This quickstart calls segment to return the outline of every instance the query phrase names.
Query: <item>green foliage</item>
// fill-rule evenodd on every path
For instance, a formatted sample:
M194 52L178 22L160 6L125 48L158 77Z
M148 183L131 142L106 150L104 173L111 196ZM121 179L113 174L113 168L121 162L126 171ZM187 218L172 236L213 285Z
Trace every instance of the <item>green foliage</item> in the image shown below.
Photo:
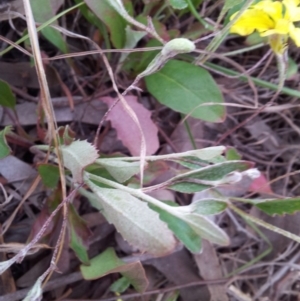
M76 183L82 183L82 177L83 169L94 162L98 156L97 151L94 146L93 146L86 141L75 141L69 145L63 145L60 149L64 161L65 167L69 169L72 173L73 178Z
M85 0L85 2L90 9L107 27L109 31L111 36L111 40L115 48L123 48L125 44L126 40L126 32L125 30L126 26L126 22L121 16L110 4L110 0L104 0L100 1L96 0Z
M12 128L10 126L6 126L1 132L0 130L0 159L7 157L11 152L11 150L8 144L7 143L6 138L5 136L12 131Z
M290 56L288 59L288 64L286 72L286 78L288 79L292 78L298 74L298 65Z
M117 257L113 249L109 247L107 250L100 254L90 260L90 266L81 265L80 269L84 279L88 280L92 280L97 279L105 275L113 273L121 273L127 280L137 291L141 293L145 291L147 287L148 283L145 274L144 270L140 262L135 262L128 264L125 263Z
M235 148L229 148L228 150L227 148L226 155L226 159L229 160L239 160L241 159L241 155L239 154Z
M127 290L130 285L130 283L129 279L125 277L121 277L113 283L110 287L110 291L117 293L122 293Z
M145 32L141 31L132 30L128 25L125 29L126 33L126 41L124 47L124 48L129 49L134 49L138 43L146 34ZM123 63L128 56L130 54L126 53L122 53L119 61L121 62L119 63Z
M73 136L62 136L59 141L61 145L47 158L62 157L64 166L70 173L72 177L66 177L67 184L77 193L77 189L116 229L129 244L154 256L163 256L173 252L178 242L175 237L192 253L201 253L203 239L222 246L228 246L230 242L228 234L210 217L231 209L244 218L263 227L276 231L300 243L300 238L266 223L245 213L232 203L236 201L247 202L270 215L292 214L300 210L300 198L255 200L237 199L222 196L222 189L227 188L230 193L233 184L238 184L247 171L251 170L253 163L243 160L235 149L219 146L189 151L181 153L141 157L98 157L98 152L94 146L86 141L73 141ZM156 1L107 0L84 0L84 5L80 5L81 0L75 0L84 18L100 31L101 49L116 49L161 46L160 50L140 52L137 48L134 53L122 52L115 57L110 52L107 56L108 62L112 64L112 72L118 80L123 78L136 79L122 94L125 100L129 91L135 89L145 89L161 104L177 112L209 122L222 122L226 115L225 105L221 91L209 72L203 68L191 63L197 50L194 42L187 39L187 35L176 28L167 28L162 20L172 14L180 17L189 12L202 24L200 30L193 28L193 32L201 32L195 39L199 38L203 32L217 33L197 9L203 0L169 0L162 5ZM141 262L126 263L119 259L111 247L90 260L88 254L88 239L92 233L69 200L65 203L68 213L66 217L69 242L70 247L82 263L80 270L85 280L97 279L111 273L120 273L121 277L111 285L110 290L117 293L123 293L131 285L139 292L145 292L148 283ZM62 52L68 53L68 46L62 33L48 25L57 21L53 7L56 1L40 0L30 0L36 23L45 23L37 30L42 32L43 36ZM248 75L206 61L225 38L229 29L225 26L214 38L201 57L195 62L232 76L249 81ZM49 163L38 164L38 171L44 185L50 189L57 189L57 198L52 202L53 212L62 205L61 201L63 193L58 185L60 174L57 166ZM167 189L184 193L192 193L206 190L208 196L199 198L185 206L163 202L151 196L152 192L161 189ZM159 173L155 166L144 183L145 187L138 187L138 176L143 180L143 168L163 160L166 168L172 168L173 174L163 182L152 184ZM251 3L245 0L226 0L215 24L219 25L227 14L225 22L229 22L230 15ZM0 80L0 105L14 109L16 101L8 83ZM8 127L0 132L0 160L11 153L5 137L12 130ZM42 293L42 279L39 278L24 300L40 300ZM30 248L17 256L0 263L0 272L7 270L11 265L24 257ZM291 77L297 75L298 68L297 63L290 58L287 73ZM249 78L255 84L276 90L279 86L254 78ZM299 97L299 91L283 88L282 92ZM253 36L246 41L253 44L262 41ZM166 300L176 300L179 294L176 292ZM133 5L138 3L139 8L136 12ZM48 215L42 216L41 221L45 222ZM141 82L145 76L146 88ZM26 40L26 35L16 43ZM122 102L122 98L115 88L116 93ZM153 19L147 18L151 12ZM125 125L132 131L127 121ZM170 60L177 55L177 60Z
M140 250L147 251L153 255L160 256L167 254L175 247L175 241L171 233L167 228L164 223L160 221L157 214L148 207L146 203L142 202L127 192L115 189L111 189L101 188L90 181L85 181L95 193L97 197L97 201L91 204L97 208L100 208L108 221L109 222L114 224L116 228L129 243L139 248Z
M187 181L171 184L167 187L175 191L183 193L193 193L202 191L206 189L209 189L211 186L198 183L195 183Z
M188 6L185 0L170 0L170 3L174 9L183 9L187 7Z
M55 16L52 5L51 6L51 1L45 0L30 0L31 5L34 16L36 22L42 23L47 21L53 17L54 16ZM49 26L41 30L42 34L44 35L46 39L54 45L61 51L64 53L68 53L68 47L63 37L60 32L53 28Z
M150 208L159 213L159 216L161 220L165 222L168 226L170 230L172 230L175 235L185 246L185 247L193 253L197 253L201 252L202 248L202 242L201 238L192 228L188 223L173 215L167 211L160 208L152 204L149 204Z
M73 250L81 262L86 265L89 265L89 258L87 253L88 245L88 240L91 235L91 232L87 226L85 221L81 218L72 204L69 205L68 220L68 224L70 235L70 246Z
M16 101L15 97L12 92L10 86L4 81L0 80L0 105L6 107L10 108L14 108L16 103Z
M244 5L245 0L225 0L225 2L219 17L219 21L220 20L228 13L226 12L230 11L232 15L231 9L232 11L232 9L236 11L242 7L242 5Z
M145 52L139 53L141 52L135 52L130 54L124 64L123 69L125 71L130 72L130 71L134 73L134 75L136 75L143 72L147 67L154 59L158 54L160 50L155 50L153 51ZM162 45L160 42L154 39L150 39L145 46L146 47L161 47Z
M257 203L255 203L255 206L264 212L270 215L275 215L292 214L297 212L300 211L300 198L289 198L287 199L276 199L260 201Z
M217 181L222 181L217 184L222 184L226 183L227 179L229 178L229 174L235 171L244 171L252 167L254 165L250 162L244 161L230 161L207 166L202 168L190 171L187 172L174 177L172 181L180 180L188 178L193 178L201 180L206 183Z
M43 184L47 187L51 189L52 189L56 188L60 177L59 173L59 169L58 166L51 164L39 164L38 167L38 171L42 179Z
M225 201L214 199L202 199L198 201L195 201L190 205L186 207L191 207L191 212L202 215L213 215L218 214L222 212L227 208L227 205Z
M187 223L200 237L218 245L225 246L229 245L229 238L225 232L207 217L196 213L187 213L183 211L179 210L182 208L178 208L177 214L176 214L179 218Z
M119 182L124 182L131 178L135 174L139 173L140 169L140 163L138 162L114 161L116 160L110 159L102 159L102 158L97 160L98 163L107 169L108 172Z
M215 122L221 122L225 116L225 108L221 105L213 105L215 104L223 104L223 97L218 87L209 73L201 67L198 67L189 63L175 60L173 60L168 62L162 70L145 78L148 91L161 103L174 110L206 121Z
M128 242L142 250L158 256L171 252L175 245L171 230L179 240L183 242L186 247L193 252L199 252L201 248L201 239L206 239L214 243L225 246L229 244L229 239L226 233L207 217L224 211L227 207L227 203L221 199L200 199L187 206L175 207L168 205L148 196L138 189L131 188L94 174L84 172L83 177L84 182L93 190L94 196L89 198L92 205L101 211L109 222L114 224L116 228ZM252 167L252 163L245 161L227 161L223 157L224 162L213 164L183 172L170 179L165 183L160 184L161 187L178 185L178 182L184 183L202 185L202 189L217 187L221 185L234 183L240 180L242 172ZM138 172L139 162L125 162L131 158L114 157L116 158L98 159L96 162L106 168L115 179L121 182L125 181ZM193 157L204 162L218 158L224 149L223 147L215 147L206 149L190 151L180 154L161 155L161 159L180 159ZM67 167L76 165L80 162L85 162L83 149L92 151L92 147L85 141L76 141L67 147L68 153L65 146L62 147L63 155L72 154L65 163ZM81 165L75 169L82 173L83 168L87 163ZM146 157L145 160L154 160L155 157ZM89 162L91 163L90 155L84 155L89 157ZM77 172L71 172L77 177ZM103 188L103 184L110 188ZM76 155L79 151L80 156ZM149 208L145 202L149 204Z

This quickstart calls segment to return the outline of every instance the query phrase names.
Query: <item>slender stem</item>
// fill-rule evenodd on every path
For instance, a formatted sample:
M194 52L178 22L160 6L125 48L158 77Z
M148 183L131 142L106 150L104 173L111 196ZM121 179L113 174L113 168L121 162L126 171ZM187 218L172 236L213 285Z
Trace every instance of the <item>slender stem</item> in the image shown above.
M205 28L210 30L214 30L214 27L204 20L199 14L193 4L191 0L186 0L187 3L190 10L193 15Z
M195 150L197 149L197 144L196 146L195 140L191 131L189 123L188 123L186 118L185 117L184 124L184 125L190 140L192 145ZM184 117L183 113L182 116L183 117Z
M276 91L278 90L278 85L270 83L271 82L266 81L253 77L242 75L241 76L239 72L214 64L215 63L206 62L204 65L208 66L210 68L220 72L224 73L224 75L237 76L237 78L243 81L248 81L249 77L256 85ZM281 93L291 96L295 97L300 98L300 91L295 90L287 87L283 87L281 91Z
M215 157L222 154L226 147L222 146L218 146L216 147L210 147L198 150L193 150L181 153L175 153L163 155L147 156L145 156L145 160L148 161L169 160L180 159L183 157L193 156L198 157L202 159L205 160L203 157L201 158L201 151L205 151L209 152L209 150L213 150L211 151L214 152L218 149L219 149L219 154L216 154ZM138 156L134 156L136 157L123 157L105 158L105 160L122 161L139 161L140 157ZM96 160L96 163L101 164L101 158ZM209 158L206 159L209 160Z
M267 236L252 222L248 220L245 219L246 223L256 232L257 232L260 237L269 245L269 248L254 258L250 261L226 275L226 277L230 277L239 274L241 272L254 264L259 261L270 253L273 249L273 247Z
M300 236L296 235L292 233L279 228L275 226L265 222L262 220L248 214L244 212L235 206L231 203L228 203L229 208L230 208L242 217L247 220L265 228L272 231L280 234L297 242L300 243Z
M169 6L169 3L166 1L164 4L159 7L153 18L155 20L157 20L162 12Z
M172 211L173 207L169 206L158 200L150 196L145 194L139 189L134 189L115 182L87 172L84 172L84 176L86 184L92 180L105 184L113 188L121 190L129 193L132 195L145 201L153 204L156 206L173 214L174 210L174 214L176 210L177 209L173 210Z
M243 48L228 52L224 53L221 53L222 56L232 56L246 52L254 50L262 47L266 45L265 43L261 43L251 46Z
M206 48L206 50L209 54L208 55L204 54L201 54L196 60L197 63L200 64L199 63L203 64L209 59L210 55L210 53L214 53L219 46L226 37L231 27L236 21L250 6L255 0L247 0L244 4L242 8L240 10L230 22L219 32Z

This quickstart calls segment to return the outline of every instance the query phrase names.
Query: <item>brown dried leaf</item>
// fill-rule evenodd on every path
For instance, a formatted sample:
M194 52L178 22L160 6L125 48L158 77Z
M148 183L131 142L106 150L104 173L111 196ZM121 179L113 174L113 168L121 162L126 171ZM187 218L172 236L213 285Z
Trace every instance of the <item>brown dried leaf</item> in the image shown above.
M216 251L210 242L204 240L202 243L203 245L203 252L200 254L193 255L200 273L204 280L210 280L219 279L223 278L222 270L219 261ZM211 295L210 300L218 300L227 301L229 300L226 294L226 286L223 284L215 284L213 285L208 285L208 289Z

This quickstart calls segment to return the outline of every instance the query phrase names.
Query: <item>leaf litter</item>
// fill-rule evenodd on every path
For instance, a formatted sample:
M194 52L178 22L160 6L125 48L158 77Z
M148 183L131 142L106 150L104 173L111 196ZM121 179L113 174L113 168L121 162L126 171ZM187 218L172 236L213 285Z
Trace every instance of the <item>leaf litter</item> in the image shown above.
M117 254L128 263L138 259L143 265L154 267L154 277L146 268L146 276L153 281L152 294L166 293L168 287L179 290L182 300L199 300L199 296L227 298L221 295L227 292L232 300L247 300L248 296L253 296L258 300L264 298L271 300L294 300L299 293L296 276L287 268L299 263L299 247L273 232L253 228L235 214L225 212L214 218L214 222L221 226L231 238L231 245L227 247L213 247L214 259L208 262L204 259L211 253L204 248L203 254L197 255L198 259L193 259L188 251L182 250L162 258L147 258L143 254L125 253ZM297 161L299 136L299 112L285 104L297 105L297 98L281 94L273 110L265 109L258 116L228 135L221 143L235 147L243 159L256 162L259 169L266 174L251 184L240 187L243 194L258 194L262 197L273 198L277 196L292 197L299 195L299 165ZM176 152L191 150L196 146L201 147L212 146L233 128L252 115L256 104L252 102L254 93L246 84L215 74L214 78L221 89L227 104L235 103L248 108L227 107L227 119L218 125L188 118L188 131L179 114L159 104L148 94L128 97L133 99L133 109L139 118L146 137L148 156L162 149L165 153L176 148ZM35 75L30 73L29 61L25 54L12 52L1 58L1 63L28 61L25 71L30 75L29 79L25 76L21 85L15 83L15 79L20 77L20 72L10 66L10 79L0 75L0 79L10 82L17 99L16 112L6 109L1 122L2 126L13 124L21 139L9 140L13 155L0 161L1 180L11 200L5 203L5 195L1 193L1 202L7 204L0 212L1 223L5 223L30 188L31 178L36 175L35 163L39 156L31 154L20 142L22 138L36 142L39 138L36 125L44 118L38 111L39 91ZM61 124L70 123L79 138L93 140L96 129L106 110L101 100L105 99L109 106L115 97L107 80L107 75L98 59L92 55L75 59L69 64L64 64L60 61L53 61L49 66L58 72L72 92L75 108L73 112L59 86L50 84L57 79L47 74L56 113L57 122ZM44 299L51 300L56 293L56 298L66 296L73 299L98 297L104 299L113 296L106 290L116 279L110 275L93 283L85 283L76 268L79 262L72 251L66 250L73 268L46 283ZM36 279L44 272L39 264L49 258L49 250L40 249L37 253L25 258L22 263L11 268L12 274L6 273L1 277L0 287L7 287L0 297L0 301L18 300L24 298L33 282L24 283L27 273L32 273ZM109 137L111 146L106 148L106 156L118 151L123 154L138 156L140 143L137 132L128 126L133 122L122 115L122 107L117 105L108 117L112 126L106 122L100 136ZM30 230L41 211L50 192L38 186L15 217L0 243L19 242L26 243ZM109 225L107 229L94 238L90 245L89 258L94 257L104 251L104 247L115 246L116 251L121 250ZM196 22L194 18L175 14L172 19L166 15L164 21L168 28L176 28L183 35ZM273 224L297 234L298 213L290 216L262 218ZM252 74L270 82L276 81L276 64L271 60L264 65L258 66ZM242 66L252 67L261 57L265 50L258 48L249 55L243 54L235 55L235 60ZM241 44L249 41L233 39L221 45L219 52L224 53L240 49ZM175 167L171 164L149 175L152 184L163 182L162 178ZM75 208L83 217L96 212L84 200L76 199ZM274 92L264 88L257 88L260 106L266 103ZM17 31L8 23L11 15L0 29L1 35L17 37ZM216 11L222 7L210 5L202 6L202 13L216 20ZM131 85L134 76L122 73L117 82L123 89ZM80 16L81 22L67 28L83 34L89 23ZM176 200L182 205L188 205L192 199L189 195L174 193ZM67 41L77 52L90 50L87 44ZM103 43L106 32L99 29L93 31L93 40ZM41 47L45 51L53 52L57 49L43 37ZM258 256L268 249L268 242L272 242L273 248L267 257L255 261ZM54 229L44 241L50 245L59 235ZM292 77L286 84L292 88L297 88L297 77ZM289 54L298 62L300 54L292 47ZM96 292L96 288L102 283L107 284L102 294ZM76 16L72 14L65 20L69 26ZM213 280L220 280L217 290L213 291ZM99 228L94 221L91 231L98 233ZM138 298L133 289L129 288L126 293ZM205 40L197 44L197 48L205 48ZM230 274L243 266L243 273ZM122 43L115 34L113 43ZM252 208L253 216L263 216ZM150 21L147 33L153 33ZM9 259L12 253L8 252L3 258ZM18 1L13 1L13 8L17 8ZM118 54L111 54L116 63ZM80 291L76 288L79 283L84 289ZM226 62L219 61L220 65L227 67ZM81 71L73 76L77 67ZM146 91L142 80L139 84ZM117 139L121 140L124 146L117 143ZM243 208L247 211L249 207L246 203ZM35 273L36 265L41 269ZM23 24L16 23L19 29ZM136 7L137 13L142 8ZM3 40L0 47L5 47ZM177 33L168 31L169 35Z

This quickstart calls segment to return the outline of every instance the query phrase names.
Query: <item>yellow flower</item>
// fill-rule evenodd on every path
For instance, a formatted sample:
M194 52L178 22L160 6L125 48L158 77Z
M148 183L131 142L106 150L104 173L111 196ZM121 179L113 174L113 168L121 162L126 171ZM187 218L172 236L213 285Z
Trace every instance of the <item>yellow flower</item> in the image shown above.
M262 37L268 36L270 44L273 50L278 53L282 53L284 51L286 42L289 36L293 40L298 47L300 47L300 28L295 27L294 22L300 21L300 0L285 0L281 1L263 0L253 5L243 13L233 25L230 31L232 33L236 33L240 35L248 35L254 32L255 30L259 32ZM236 14L235 14L230 18L233 19Z

